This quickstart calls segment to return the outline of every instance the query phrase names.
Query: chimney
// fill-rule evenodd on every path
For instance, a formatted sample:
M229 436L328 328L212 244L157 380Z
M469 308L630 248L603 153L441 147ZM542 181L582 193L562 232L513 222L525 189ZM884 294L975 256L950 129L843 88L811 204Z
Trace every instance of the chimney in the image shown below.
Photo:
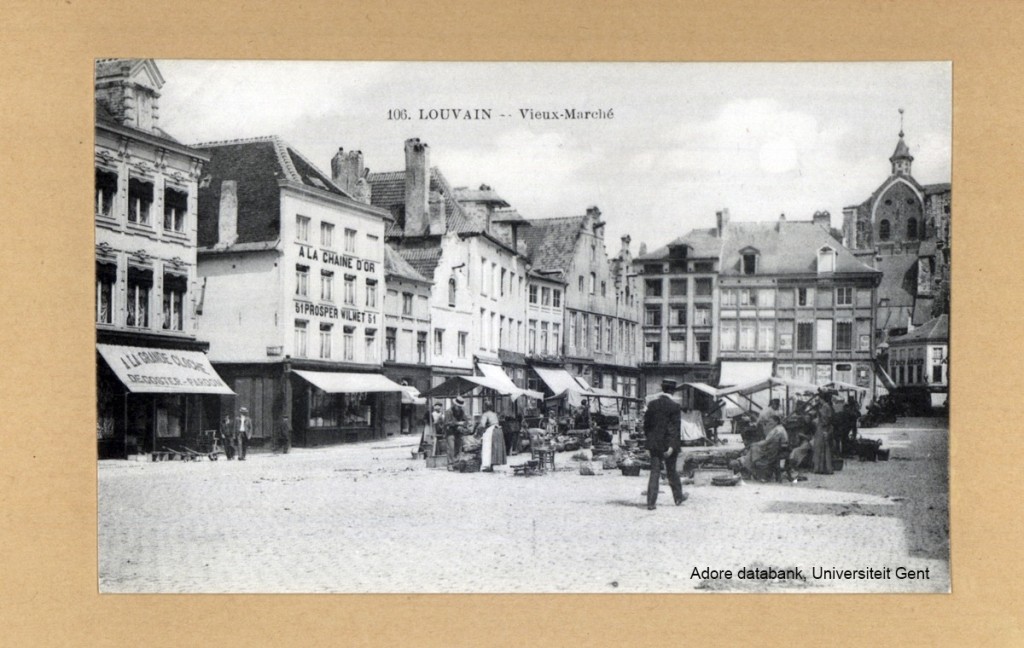
M237 182L232 180L224 180L221 186L218 225L218 245L229 246L237 240L237 213L238 209L237 188Z
M716 213L716 218L717 232L718 236L724 236L724 229L728 226L730 217L728 208L724 208Z
M829 211L822 210L814 213L813 218L813 223L827 230L829 230L831 226L831 217Z
M647 254L647 248L646 243L641 242L640 247L638 252L638 256L643 256Z
M786 218L785 213L781 213L779 219L780 222L785 222L786 220Z
M621 249L620 254L628 256L631 239L630 235L626 234L621 237Z
M600 220L601 213L600 209L596 206L589 206L586 211L587 216L591 216L596 220Z
M446 214L446 206L442 196L437 190L429 193L429 235L443 236L446 232L447 223Z
M405 141L405 156L406 160L405 181L405 234L409 236L419 236L427 234L429 230L429 206L428 202L429 186L429 150L427 144L422 142L417 138L412 138Z

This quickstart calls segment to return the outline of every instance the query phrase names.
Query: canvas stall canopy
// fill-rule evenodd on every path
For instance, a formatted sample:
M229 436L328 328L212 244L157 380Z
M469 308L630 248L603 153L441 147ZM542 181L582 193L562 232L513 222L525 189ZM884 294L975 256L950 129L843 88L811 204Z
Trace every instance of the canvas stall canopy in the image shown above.
M542 393L518 387L508 376L500 366L483 363L479 363L478 367L485 377L496 384L501 386L500 394L510 396L514 399L524 395L530 398L537 399L543 399Z

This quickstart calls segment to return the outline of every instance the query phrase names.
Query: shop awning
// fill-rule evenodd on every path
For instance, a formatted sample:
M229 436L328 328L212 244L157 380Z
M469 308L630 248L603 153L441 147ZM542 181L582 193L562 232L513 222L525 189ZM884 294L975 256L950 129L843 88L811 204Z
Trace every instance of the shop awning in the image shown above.
M426 399L421 397L419 390L415 387L410 385L403 385L403 391L401 397L402 404L407 404L422 405L426 403Z
M235 394L213 369L206 355L202 352L131 346L97 344L97 350L128 390L134 393L220 394L230 395Z
M741 385L767 379L772 376L772 361L723 361L721 365L721 374L718 386L723 387Z
M490 389L502 395L508 395L507 386L490 378L483 376L455 376L423 393L424 397L439 398L451 398L463 395L480 387Z
M533 369L541 379L552 391L556 395L560 395L567 391L570 392L583 393L589 395L589 390L585 389L569 372L561 368L543 368L534 366Z
M527 390L519 387L508 377L500 366L490 364L478 363L478 368L488 380L500 386L499 393L517 398L523 395L536 399L543 399L543 394L531 390Z
M365 393L388 392L406 392L406 387L392 381L381 374L365 373L327 372L299 370L292 371L326 393Z

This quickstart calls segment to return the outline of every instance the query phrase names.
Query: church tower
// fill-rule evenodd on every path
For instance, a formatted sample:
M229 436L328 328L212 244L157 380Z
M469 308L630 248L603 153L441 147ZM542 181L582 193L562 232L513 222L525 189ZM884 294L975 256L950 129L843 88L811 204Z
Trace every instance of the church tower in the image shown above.
M911 176L911 165L914 158L910 153L909 149L904 140L903 121L903 115L904 109L899 109L901 125L900 124L899 139L896 148L893 154L889 159L892 167L892 175L900 175Z

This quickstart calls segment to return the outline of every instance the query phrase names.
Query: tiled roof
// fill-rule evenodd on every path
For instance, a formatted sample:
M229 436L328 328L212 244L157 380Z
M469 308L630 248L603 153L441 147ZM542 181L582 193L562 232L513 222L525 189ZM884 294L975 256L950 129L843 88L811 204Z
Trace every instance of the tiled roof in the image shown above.
M904 335L891 338L889 342L893 344L919 342L948 342L949 338L948 315L944 314L931 319Z
M494 210L491 220L492 223L521 223L528 226L529 222L514 208L510 208L508 209L498 209Z
M689 258L718 258L722 249L722 239L717 236L716 228L707 229L695 229L676 239L670 243L642 256L638 256L635 260L652 260L666 258L669 253L669 247L684 244L690 246Z
M402 247L396 249L399 255L418 273L427 281L434 283L434 273L440 259L442 251L439 240L433 239L423 239L416 241L414 246L410 240L403 241Z
M385 243L385 274L397 277L417 281L430 282L419 272L395 250L389 245Z
M951 192L951 183L938 183L934 184L924 185L924 191L926 195L931 195Z
M899 139L893 154L889 160L893 160L901 158L906 158L913 159L903 137L903 133L901 131Z
M856 258L853 253L833 237L828 229L809 221L775 221L771 222L744 222L730 223L726 228L722 243L721 264L721 275L741 275L741 249L752 247L758 249L758 274L768 275L817 273L817 251L824 246L829 246L836 251L835 273L875 273L875 269Z
M371 186L371 204L389 211L394 215L398 206L404 207L405 195L405 170L369 174L368 179ZM447 232L473 233L478 231L459 205L447 180L437 167L431 167L430 172L430 191L438 191L444 199L447 217ZM388 237L402 236L404 232L397 218L389 227L386 233Z
M555 218L528 220L529 226L519 234L525 244L534 267L540 270L568 270L575 254L577 242L588 216L572 216Z
M204 178L199 191L199 214L198 243L200 247L214 245L217 241L221 185L224 180L237 181L238 213L238 243L268 241L278 239L280 231L280 193L279 180L285 179L339 196L348 196L295 149L276 136L256 138L197 144L193 147L210 155L210 162L204 166Z
M882 279L877 291L877 297L880 301L887 298L889 307L898 307L912 308L917 287L917 257L913 255L886 255L875 262L878 270L882 271Z

